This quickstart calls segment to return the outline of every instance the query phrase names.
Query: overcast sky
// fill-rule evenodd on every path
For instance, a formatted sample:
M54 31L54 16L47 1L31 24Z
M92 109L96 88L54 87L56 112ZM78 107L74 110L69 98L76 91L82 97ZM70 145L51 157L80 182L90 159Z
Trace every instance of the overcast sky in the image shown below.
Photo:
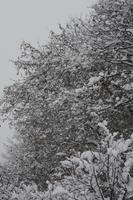
M13 81L11 80L16 78L14 66L10 63L9 59L15 59L19 53L19 47L22 41L26 41L31 43L31 44L35 45L39 42L41 44L45 44L48 39L49 31L52 30L57 31L59 23L63 24L68 21L71 17L83 15L83 14L87 13L87 7L93 4L96 0L0 0L0 60L0 97L4 86L8 85ZM5 143L7 137L11 137L14 132L9 129L6 123L0 129L0 152L2 152L3 148L2 144Z

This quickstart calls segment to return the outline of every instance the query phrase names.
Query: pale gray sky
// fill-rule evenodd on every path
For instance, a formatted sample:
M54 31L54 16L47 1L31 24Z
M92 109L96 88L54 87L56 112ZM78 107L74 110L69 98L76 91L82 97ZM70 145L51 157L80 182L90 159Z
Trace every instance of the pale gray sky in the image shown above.
M35 46L38 42L44 45L48 38L49 31L51 30L58 31L58 23L64 23L68 21L70 17L79 16L83 14L87 13L87 7L93 4L97 0L0 0L0 59L0 97L4 86L9 85L12 81L10 80L15 79L15 69L13 65L9 61L9 59L15 59L19 53L19 47L22 41L26 41L31 43ZM3 148L2 144L5 143L7 137L11 137L13 131L9 130L7 124L4 124L0 129L0 152L2 152Z

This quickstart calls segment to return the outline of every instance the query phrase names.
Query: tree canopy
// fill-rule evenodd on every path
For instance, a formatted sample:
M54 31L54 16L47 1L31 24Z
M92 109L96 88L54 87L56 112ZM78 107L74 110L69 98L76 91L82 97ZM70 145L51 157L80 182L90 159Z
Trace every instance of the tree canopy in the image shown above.
M105 119L111 132L118 132L117 138L123 137L125 140L130 137L133 130L133 32L133 5L132 1L126 0L101 0L91 8L91 13L88 17L72 19L65 27L59 26L60 33L51 32L48 44L35 48L29 43L23 42L20 48L21 54L14 63L17 68L19 78L11 85L5 88L3 96L0 103L1 113L1 118L4 120L8 119L10 123L16 130L16 138L18 141L18 146L13 149L13 156L10 152L10 174L16 171L15 178L16 184L22 181L29 183L33 180L41 189L46 187L46 180L50 180L56 168L59 164L61 160L78 152L91 151L98 151L98 145L105 137L104 133L97 124Z

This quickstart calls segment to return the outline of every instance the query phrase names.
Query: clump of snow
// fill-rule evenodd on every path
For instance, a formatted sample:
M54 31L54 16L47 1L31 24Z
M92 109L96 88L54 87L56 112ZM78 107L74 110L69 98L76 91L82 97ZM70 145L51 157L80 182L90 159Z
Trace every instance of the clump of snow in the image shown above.
M85 151L87 152L83 152L81 156L81 158L87 160L87 161L91 161L92 159L92 152L90 151Z
M52 194L55 195L60 194L64 194L68 193L62 186L58 186L53 190Z
M131 32L133 35L133 28L128 28L127 31Z
M73 164L79 166L81 168L83 168L83 164L80 158L75 157L74 156L71 160Z
M90 112L90 116L93 117L98 117L97 113L95 112Z
M93 76L95 77L91 77L89 80L89 81L88 85L91 86L101 80L102 76Z
M118 97L116 97L116 101L119 101L121 99Z
M81 156L81 159L86 160L89 162L93 162L94 157L98 159L99 159L99 153L97 152L93 152L93 153L90 151L85 151L87 152L83 152Z
M75 89L75 92L78 93L82 92L87 90L87 87L83 86L83 87Z
M108 123L107 122L105 119L103 122L100 122L99 121L98 126L103 129L106 134L109 135L109 131L107 127L106 127Z
M123 87L124 89L128 91L128 90L132 90L133 88L133 82L129 83L131 84L125 84Z
M121 139L116 142L114 141L111 147L109 148L108 149L108 153L109 155L113 155L113 156L117 157L119 153L120 154L123 153L127 151L129 147L132 142L132 139L130 139L124 140L123 138Z
M103 77L105 75L103 74L105 73L101 72L100 71L99 76Z
M63 160L65 161L61 161L62 166L69 169L70 167L71 169L73 165L71 161L67 160Z
M58 156L65 156L67 154L63 152L59 152L55 154Z

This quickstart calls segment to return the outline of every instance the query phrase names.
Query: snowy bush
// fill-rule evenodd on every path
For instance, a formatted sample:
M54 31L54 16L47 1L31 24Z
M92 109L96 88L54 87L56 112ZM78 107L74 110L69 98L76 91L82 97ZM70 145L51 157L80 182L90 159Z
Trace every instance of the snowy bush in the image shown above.
M38 192L37 187L36 185L32 183L33 184L29 185L28 186L23 183L22 182L19 188L15 188L15 189L12 194L11 199L12 200L42 200L44 196L44 193L40 192Z
M115 199L120 200L133 198L133 179L132 175L133 159L133 135L128 139L126 140L122 137L117 139L118 133L111 134L105 125L105 120L104 123L99 123L99 127L103 130L106 136L99 145L98 151L87 151L80 154L76 156L73 156L66 160L61 162L62 167L64 171L64 178L60 181L53 184L49 184L49 191L44 195L48 195L47 199L57 200L56 199L72 200L76 199L77 200L92 200L101 199L99 200L106 199Z
M133 134L129 139L125 139L117 133L111 134L107 126L107 121L102 121L104 122L97 124L105 136L101 141L98 146L97 151L91 151L89 150L75 155L70 157L63 161L61 161L61 165L58 171L55 175L54 181L51 182L47 181L48 187L47 191L43 192L38 192L36 184L26 185L23 183L17 188L13 191L10 199L13 200L76 200L114 200L127 200L133 198Z

